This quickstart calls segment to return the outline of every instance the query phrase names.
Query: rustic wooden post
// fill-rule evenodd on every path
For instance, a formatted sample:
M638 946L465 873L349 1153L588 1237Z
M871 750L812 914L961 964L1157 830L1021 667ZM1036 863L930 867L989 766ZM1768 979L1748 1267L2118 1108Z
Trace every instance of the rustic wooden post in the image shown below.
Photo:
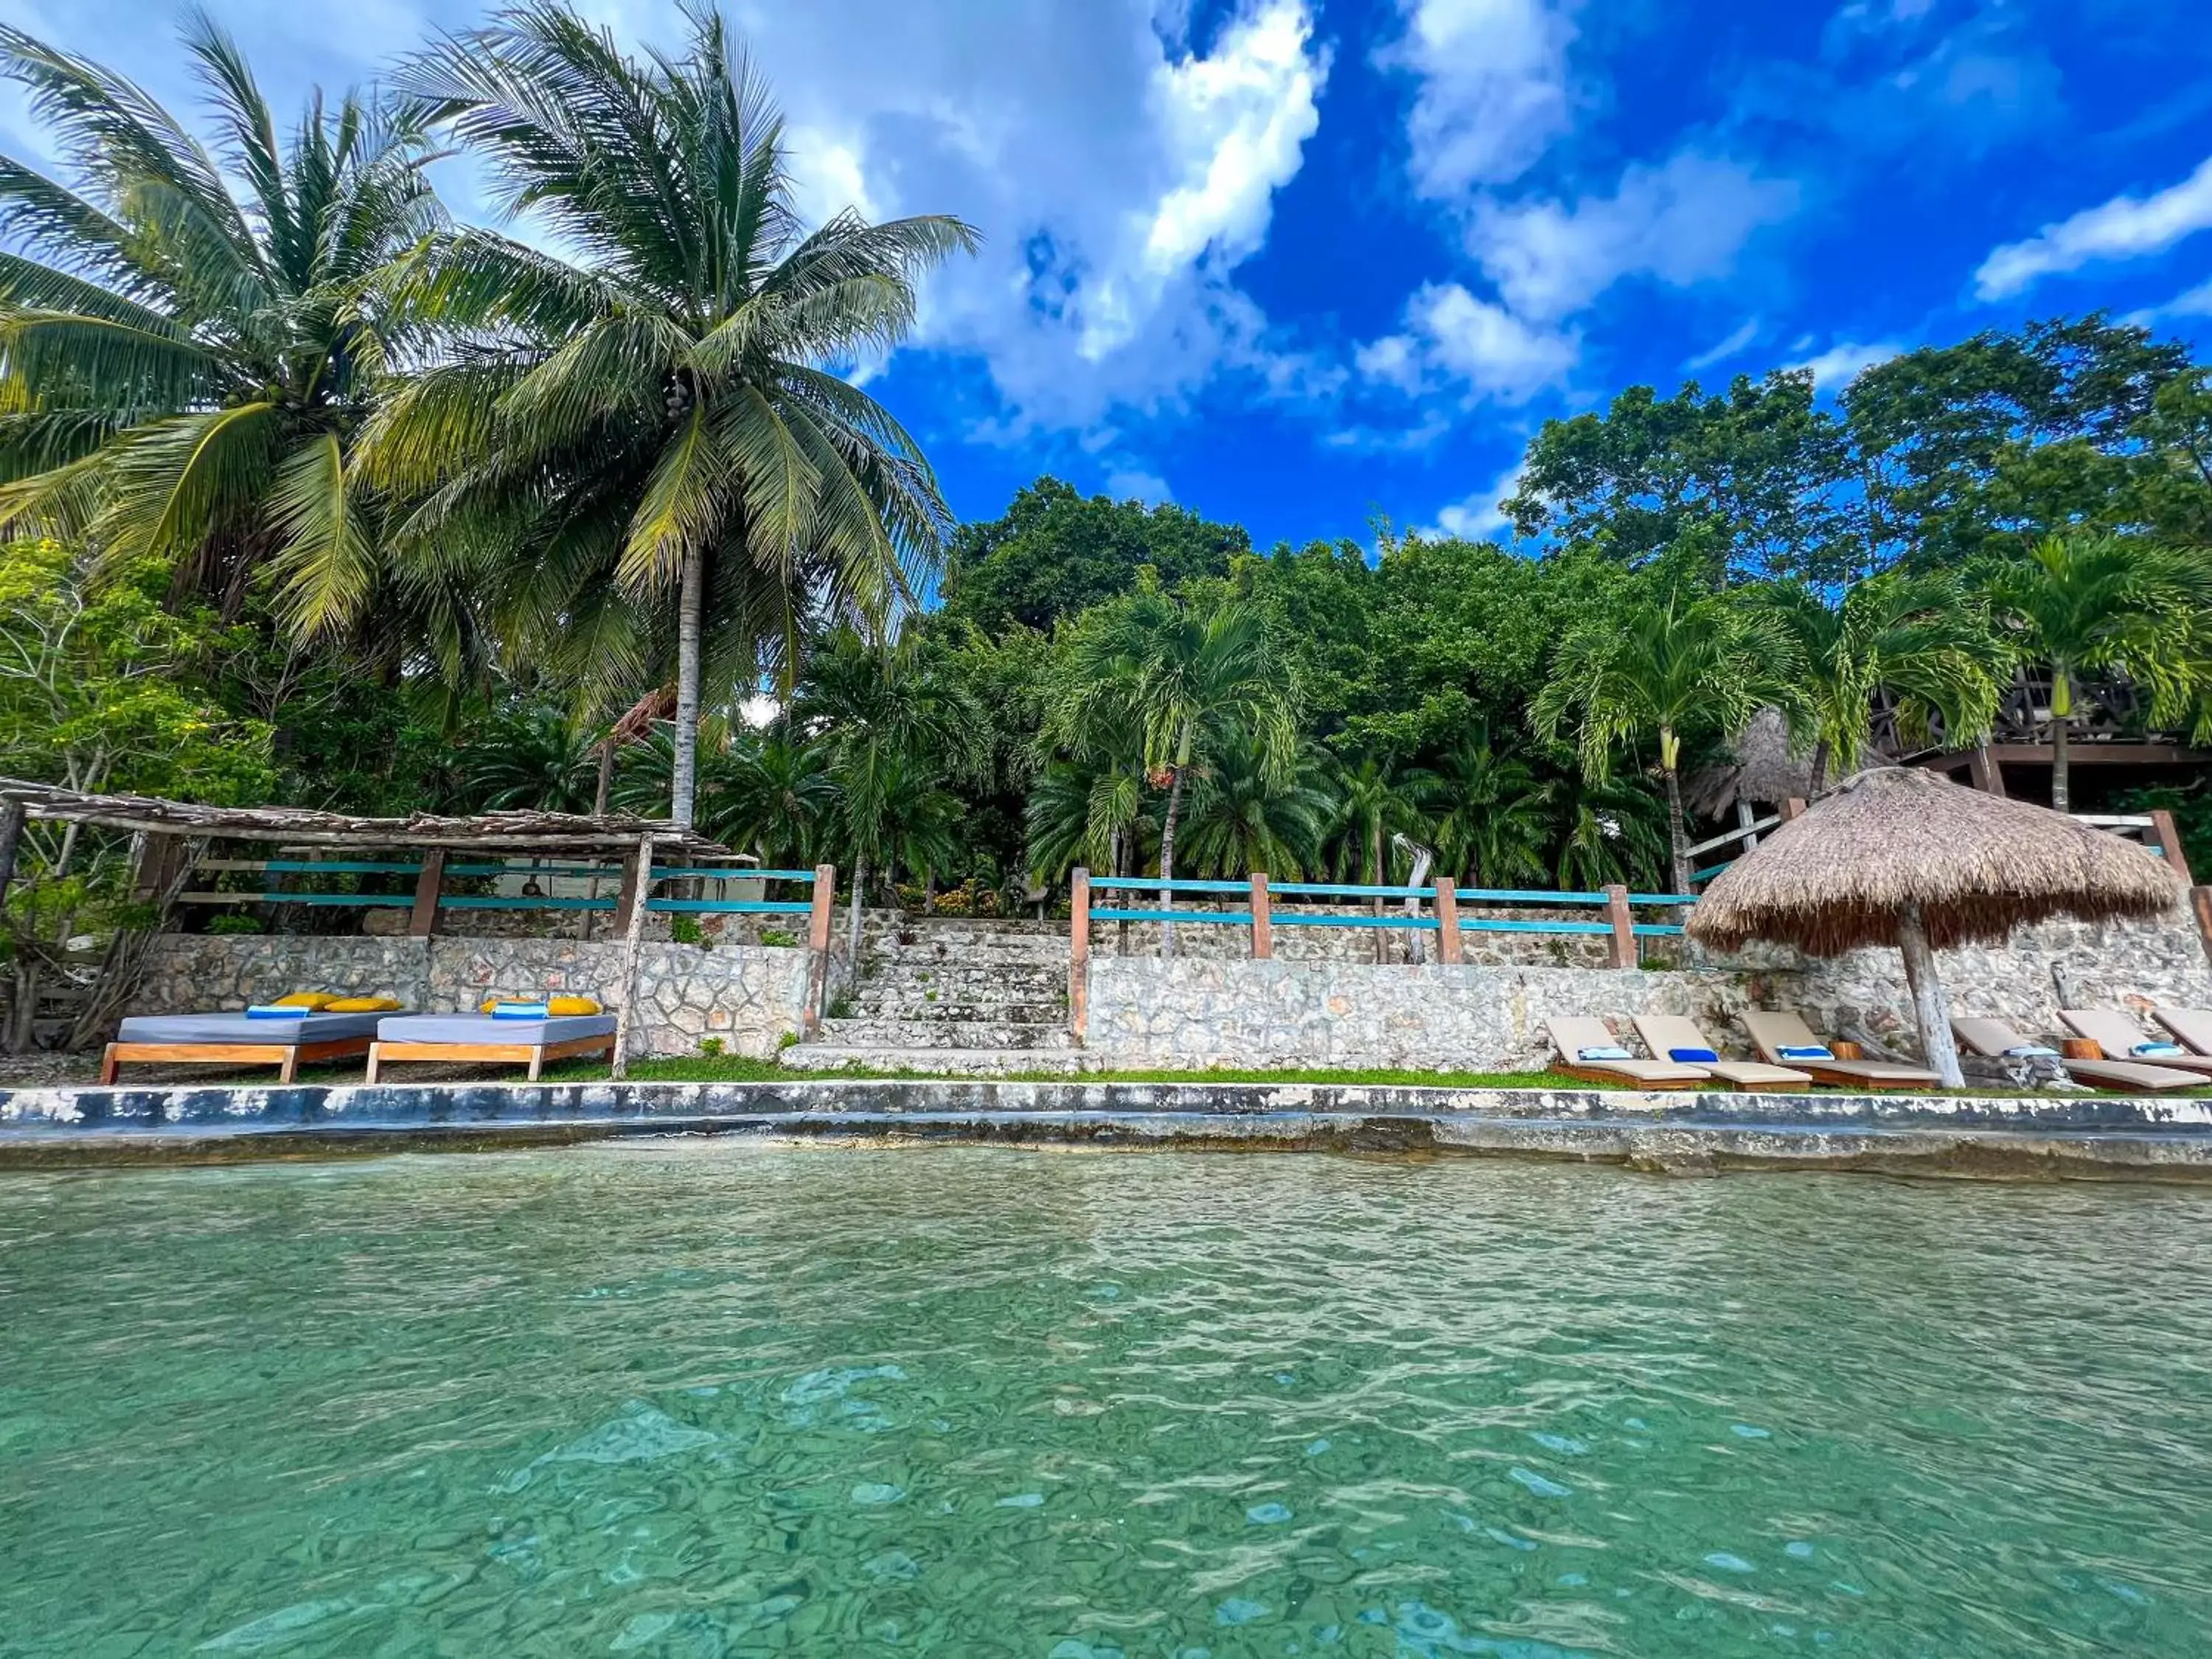
M2194 883L2173 815L2169 809L2154 809L2150 813L2153 832L2164 859L2185 887L2193 886Z
M21 799L9 799L0 809L0 904L4 904L6 891L12 881L22 830L26 820L27 808Z
M1807 810L1807 803L1802 798L1790 798L1783 802L1780 810L1780 817L1783 822L1787 823L1803 816Z
M816 866L808 932L809 980L805 1006L802 1012L802 1035L810 1038L817 1034L827 1001L836 894L835 866L828 864Z
M1272 912L1268 876L1264 872L1253 872L1250 877L1251 957L1255 960L1272 959Z
M1439 961L1447 965L1456 965L1463 961L1462 943L1458 916L1455 882L1447 878L1435 882L1435 906L1439 931Z
M2212 962L2212 886L2197 886L2191 891L2191 906L2208 959Z
M1088 971L1091 927L1090 872L1079 866L1072 872L1069 1000L1071 1032L1073 1043L1079 1048L1086 1045L1088 1021Z
M2006 792L2001 769L1991 756L1986 744L1978 746L1969 757L1969 771L1972 786L1978 790L2004 798Z
M434 848L425 851L415 891L409 930L410 938L428 938L434 931L440 900L446 854L443 848Z
M621 975L622 1000L617 1012L617 1020L610 1070L613 1079L626 1078L629 1041L634 1027L633 1011L636 995L647 899L652 884L651 874L654 842L651 831L641 836L629 870L626 872L627 907L623 912L625 935Z
M1605 893L1607 915L1611 929L1609 942L1609 967L1617 969L1635 969L1638 966L1638 957L1628 890L1624 885L1610 884L1601 890Z

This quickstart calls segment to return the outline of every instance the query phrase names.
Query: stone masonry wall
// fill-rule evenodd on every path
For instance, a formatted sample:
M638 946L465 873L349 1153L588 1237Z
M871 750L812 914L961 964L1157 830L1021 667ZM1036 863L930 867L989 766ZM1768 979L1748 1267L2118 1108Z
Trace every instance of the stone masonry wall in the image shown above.
M1297 1065L1514 1071L1540 1068L1552 1055L1543 1022L1556 1014L1626 1019L1638 1013L1687 1013L1698 1018L1725 1052L1751 1052L1735 1017L1747 1007L1796 1008L1818 1033L1859 1041L1874 1058L1922 1059L1898 956L1876 950L1820 962L1782 951L1701 960L1678 970L1629 972L1488 964L1414 968L1322 962L1094 957L1091 966L1089 1048L1111 1066L1246 1067ZM2029 1036L2057 1036L2060 1006L2124 1007L2142 1014L2156 1006L2212 1006L2212 970L2193 926L2178 919L2173 924L2098 928L2063 923L2024 931L2006 946L1943 952L1942 965L1954 1010L2008 1018Z
M619 1002L623 948L619 942L466 938L388 939L353 936L240 936L171 935L157 943L131 1013L161 1013L236 1009L303 988L395 996L417 1011L471 1011L489 996L571 992L596 997L611 1007ZM696 1054L703 1037L720 1037L729 1053L767 1058L799 1026L807 988L807 953L802 949L720 945L715 949L648 941L641 952L638 1009L630 1043L635 1055Z

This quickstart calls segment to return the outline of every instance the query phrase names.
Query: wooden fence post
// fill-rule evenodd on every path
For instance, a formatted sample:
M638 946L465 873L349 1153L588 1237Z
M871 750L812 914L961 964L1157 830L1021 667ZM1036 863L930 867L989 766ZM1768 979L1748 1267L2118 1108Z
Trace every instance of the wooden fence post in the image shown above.
M1254 872L1250 877L1251 957L1255 960L1272 959L1272 912L1268 876L1264 872Z
M1462 943L1458 916L1455 882L1446 878L1435 882L1435 908L1439 927L1439 961L1445 965L1458 965L1463 961Z
M622 1000L619 1006L614 1048L611 1060L611 1077L617 1081L626 1078L630 1036L634 1027L633 1011L635 1001L647 902L652 884L651 875L654 842L652 832L642 835L635 854L634 877L624 884L629 889L628 906L624 913L625 939L621 971Z
M835 866L823 863L815 867L808 930L809 980L805 1002L801 1012L802 1037L811 1038L817 1034L826 1005L836 895Z
M1609 943L1609 967L1617 969L1635 969L1638 966L1638 957L1628 890L1624 885L1611 884L1602 888L1607 902L1607 915L1611 929Z
M1069 999L1071 1032L1074 1044L1079 1048L1086 1044L1088 1019L1088 970L1091 926L1090 871L1078 866L1071 876L1071 913Z
M21 800L9 798L0 808L0 903L3 903L8 888L13 879L21 832L27 818L27 807Z
M409 929L410 938L428 938L434 932L446 854L443 848L426 849L416 886Z
M2153 832L2164 859L2186 888L2195 885L2182 843L2179 831L2172 811L2166 809L2154 809L2150 813Z

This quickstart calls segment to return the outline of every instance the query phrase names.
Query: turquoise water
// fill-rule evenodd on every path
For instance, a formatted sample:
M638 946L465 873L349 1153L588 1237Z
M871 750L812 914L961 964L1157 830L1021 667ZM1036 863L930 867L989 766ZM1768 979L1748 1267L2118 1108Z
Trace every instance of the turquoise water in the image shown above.
M0 1179L0 1654L706 1655L1275 1656L2196 1655L2212 1651L2212 1194L1776 1176L1682 1183L1569 1168L1278 1157L812 1149L662 1142L558 1152Z

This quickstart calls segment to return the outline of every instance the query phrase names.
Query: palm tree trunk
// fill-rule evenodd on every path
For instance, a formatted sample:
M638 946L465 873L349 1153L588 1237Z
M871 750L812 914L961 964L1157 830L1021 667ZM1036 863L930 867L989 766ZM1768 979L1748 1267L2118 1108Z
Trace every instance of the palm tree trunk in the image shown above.
M594 817L605 817L610 811L611 782L614 770L615 748L613 738L611 734L600 747L592 812Z
M1690 894L1691 869L1686 850L1686 819L1678 769L1671 767L1662 769L1667 799L1672 879L1676 895Z
M1823 788L1832 753L1832 746L1828 739L1824 737L1816 741L1811 759L1808 785L1811 793L1817 796Z
M1379 816L1372 823L1370 832L1370 879L1373 884L1382 886L1384 854L1382 823ZM1387 933L1379 924L1385 909L1384 899L1378 896L1371 900L1372 912L1378 923L1374 931L1372 958L1376 965L1382 965L1388 961Z
M680 580L678 652L678 677L672 780L671 818L678 826L688 829L694 823L696 757L701 698L702 613L703 602L703 556L695 549L685 554Z
M2053 810L2062 813L2070 812L2070 760L2069 756L2070 716L2054 714L2051 725L2052 765L2051 790Z
M855 981L858 978L863 917L863 898L868 878L867 860L865 852L855 854L854 876L848 908L848 971Z
M1132 873L1132 848L1136 836L1133 826L1113 832L1113 872L1117 876L1125 877ZM1116 955L1126 958L1129 954L1129 932L1131 924L1125 920L1117 923Z
M1170 768L1171 778L1164 821L1160 859L1160 878L1163 883L1172 882L1175 840L1184 779L1184 769L1179 765ZM1173 960L1176 949L1176 925L1170 921L1163 925L1162 960ZM1173 890L1164 886L1160 890L1162 909L1172 912L1175 908Z

